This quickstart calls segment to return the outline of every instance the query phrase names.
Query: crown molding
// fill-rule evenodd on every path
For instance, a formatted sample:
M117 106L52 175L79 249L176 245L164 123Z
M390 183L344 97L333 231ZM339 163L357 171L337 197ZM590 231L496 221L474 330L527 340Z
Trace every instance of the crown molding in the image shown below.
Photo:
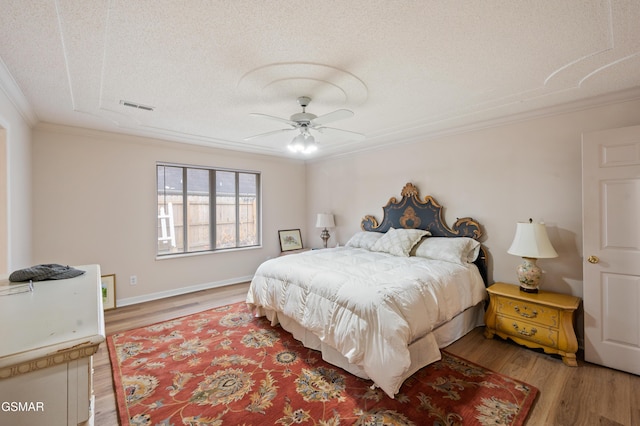
M604 94L583 99L513 114L509 114L493 118L477 121L472 123L455 126L443 126L427 129L424 125L421 130L414 131L403 136L396 134L393 142L388 134L371 138L366 145L354 146L354 148L343 152L333 152L307 159L307 163L319 162L334 158L345 157L363 152L382 150L396 146L423 142L427 141L485 129L509 125L520 122L548 117L574 113L580 111L640 100L640 86L631 89Z
M39 120L36 114L33 110L27 99L8 69L1 57L0 60L0 88L7 96L10 101L15 107L20 114L27 122L31 127L35 126Z

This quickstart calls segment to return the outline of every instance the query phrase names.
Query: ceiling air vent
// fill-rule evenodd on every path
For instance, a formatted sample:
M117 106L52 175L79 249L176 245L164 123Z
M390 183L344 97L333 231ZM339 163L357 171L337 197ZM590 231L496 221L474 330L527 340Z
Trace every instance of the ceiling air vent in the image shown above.
M144 105L129 101L123 100L121 100L120 103L121 105L138 109L149 111L153 111L155 108L151 106Z

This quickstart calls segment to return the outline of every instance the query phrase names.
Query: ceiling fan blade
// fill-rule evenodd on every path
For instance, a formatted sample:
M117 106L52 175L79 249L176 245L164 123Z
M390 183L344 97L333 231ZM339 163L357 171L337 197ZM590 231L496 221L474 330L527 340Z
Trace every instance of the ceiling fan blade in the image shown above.
M312 126L317 126L344 119L352 117L355 114L351 111L346 109L340 109L335 111L322 115L312 120L311 121Z
M346 138L359 141L365 139L365 135L360 133L339 129L327 127L319 127L314 129L320 132L320 133L335 137Z
M279 121L280 122L285 123L295 128L299 124L295 122L288 119L278 117L260 113L251 113L248 115L265 118L271 120Z
M278 130L272 131L252 136L244 138L244 141L249 141L254 139L263 138L273 135L286 132L290 132L295 130L297 129L280 129Z

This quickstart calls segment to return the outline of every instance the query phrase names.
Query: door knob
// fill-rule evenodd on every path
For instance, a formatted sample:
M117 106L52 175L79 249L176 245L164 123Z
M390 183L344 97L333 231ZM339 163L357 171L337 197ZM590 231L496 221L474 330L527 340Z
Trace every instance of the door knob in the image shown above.
M599 258L596 256L593 255L589 256L587 260L589 263L596 264L599 262Z

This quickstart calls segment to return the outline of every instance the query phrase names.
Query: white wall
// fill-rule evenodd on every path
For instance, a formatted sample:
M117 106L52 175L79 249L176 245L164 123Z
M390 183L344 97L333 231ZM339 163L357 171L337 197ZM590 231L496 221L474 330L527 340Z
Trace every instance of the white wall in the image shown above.
M0 180L6 201L0 207L4 210L0 216L5 221L4 225L6 232L1 242L0 256L2 256L0 275L5 275L13 270L29 266L32 262L31 195L31 131L29 125L6 95L4 91L0 89L0 126L3 130L5 166L3 176Z
M9 227L8 220L8 163L6 137L6 130L0 126L0 276L6 275L10 272L8 267L9 259L9 246L8 231Z
M116 274L116 295L119 306L191 290L249 280L262 260L280 253L277 229L305 228L305 167L303 162L260 155L242 153L48 124L40 124L34 131L33 157L34 201L34 254L36 263L58 263L74 265L97 263L101 265L103 274ZM224 252L170 259L156 260L156 228L157 224L156 161L260 171L262 180L263 248ZM128 281L131 275L137 275L138 284L132 287Z
M329 244L344 243L359 228L362 217L369 214L382 220L382 207L392 195L400 199L400 192L405 183L412 182L418 187L421 197L432 195L445 209L445 221L451 226L457 217L472 216L484 226L483 242L489 250L491 261L489 278L493 281L515 282L515 269L522 259L505 253L513 240L516 223L530 218L547 223L549 236L560 257L554 259L542 259L537 262L546 272L543 288L582 297L582 247L581 132L640 124L640 100L478 130L422 142L402 145L312 162L307 165L307 192L314 195L308 201L308 212L333 212L336 216L336 226ZM307 226L316 245L320 245L319 230L314 230L312 220L309 216Z
M506 253L513 237L516 222L530 219L545 221L559 258L539 260L547 276L542 288L582 296L581 133L588 131L640 124L640 100L488 128L429 140L303 163L288 160L59 126L41 125L34 131L33 159L34 199L34 263L100 263L104 272L117 274L117 300L129 303L179 292L182 286L190 289L233 282L250 277L260 262L278 253L277 229L302 228L305 246L319 247L322 243L315 225L316 212L334 212L337 225L328 244L343 243L359 228L361 218L369 213L381 219L382 207L391 196L400 197L400 189L409 181L417 185L421 196L432 195L445 207L445 220L451 225L457 217L472 216L484 226L483 242L490 252L490 280L513 282L520 259ZM163 161L257 170L262 171L263 190L264 248L155 261L155 161ZM138 275L138 286L128 285L129 275Z

